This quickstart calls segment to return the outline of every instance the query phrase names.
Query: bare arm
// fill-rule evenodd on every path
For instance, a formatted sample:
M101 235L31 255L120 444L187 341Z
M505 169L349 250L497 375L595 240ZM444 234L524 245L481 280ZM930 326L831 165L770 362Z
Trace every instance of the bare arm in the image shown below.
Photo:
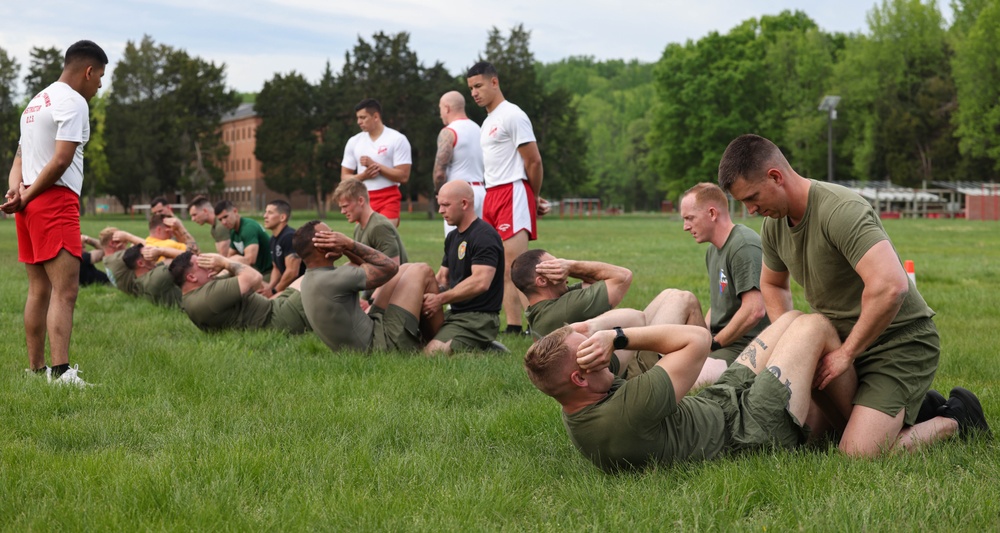
M779 272L772 270L764 263L761 270L760 287L768 318L773 322L786 312L793 310L793 303L790 285L790 275L787 271Z
M842 374L853 363L854 359L870 346L885 330L898 314L909 289L908 280L890 241L884 239L868 250L854 268L865 283L861 299L861 313L851 332L840 347L822 358L817 368L815 385L822 389L831 381Z
M364 269L367 277L366 289L373 289L382 286L392 278L398 271L398 265L381 252L358 242L352 240L353 246L344 248L344 255Z
M64 141L57 140L55 143L55 152L51 160L43 167L34 183L27 189L21 192L21 204L22 208L32 199L46 190L60 179L72 162L76 149L79 144L78 142Z
M609 304L615 308L622 300L630 287L632 280L632 272L626 268L606 263L593 261L571 261L569 265L569 275L588 283L594 283L598 281L605 281L608 290Z
M517 147L518 151L524 161L525 171L530 186L536 197L540 202L540 191L542 186L543 176L543 169L541 156L536 142L528 142Z
M163 221L170 226L175 240L179 242L184 243L189 251L196 255L200 252L196 241L184 226L180 219L175 217L168 217Z
M204 268L208 268L218 272L225 270L237 278L241 294L247 294L256 290L263 283L263 277L261 273L248 266L228 258L215 254L203 254L198 256L197 263Z
M452 160L454 154L455 134L450 128L445 128L440 131L437 141L437 151L433 171L433 179L435 191L437 190L447 182L447 177L446 168Z
M470 276L464 279L455 286L437 295L440 305L456 302L463 302L485 293L489 288L496 272L496 268L488 265L479 265L473 264L471 270L472 272Z
M130 242L134 244L144 244L145 240L130 233L123 230L119 230L114 232L112 239L115 242Z
M301 263L301 259L296 254L290 254L284 257L285 270L281 277L277 279L277 283L273 285L274 292L279 293L289 287L298 277ZM279 271L276 267L272 271L272 277L277 277L273 275Z
M766 314L766 310L761 292L755 288L740 294L741 305L728 324L715 335L714 340L722 346L727 346L740 339L749 331L755 327ZM706 322L710 327L710 322Z
M409 179L411 170L411 164L402 164L395 167L390 167L379 165L376 166L380 175L394 182L401 184L407 183Z
M215 246L218 253L223 256L228 256L231 249L230 240L223 241L215 242Z
M230 257L234 260L250 266L255 265L260 248L259 244L251 244L245 246L242 256L238 254L230 254Z
M13 213L21 208L20 203L20 191L23 179L22 169L21 150L20 143L17 148L8 177L8 190L5 195L5 200L0 209L9 214Z
M670 377L674 388L676 401L680 402L694 384L708 355L711 342L710 335L706 329L698 326L676 325L656 325L642 327L622 328L629 341L627 350L643 350L654 351L664 356L656 364L664 369ZM577 355L577 362L581 368L589 371L600 370L608 365L616 332L612 330L604 330L596 333L580 345Z

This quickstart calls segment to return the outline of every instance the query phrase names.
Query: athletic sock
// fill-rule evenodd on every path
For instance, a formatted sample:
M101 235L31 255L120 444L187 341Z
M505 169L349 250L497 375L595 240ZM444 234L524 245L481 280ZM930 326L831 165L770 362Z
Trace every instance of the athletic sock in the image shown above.
M44 375L48 371L48 367L46 366L40 367L42 368L32 370L32 372L38 375Z
M67 362L67 364L55 365L51 367L51 375L53 379L57 378L69 370L70 366Z
M522 332L522 327L519 325L508 325L505 331L505 333L510 334L521 334Z

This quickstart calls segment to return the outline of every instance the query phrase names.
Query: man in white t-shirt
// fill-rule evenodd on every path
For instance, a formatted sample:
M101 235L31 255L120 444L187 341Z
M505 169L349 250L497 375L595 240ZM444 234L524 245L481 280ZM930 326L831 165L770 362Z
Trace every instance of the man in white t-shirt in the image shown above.
M353 178L363 182L367 188L372 208L390 220L395 226L399 225L401 194L398 187L409 180L411 165L411 147L406 137L396 130L385 126L382 121L382 111L379 102L374 99L365 99L355 106L357 122L362 131L347 142L342 163L341 180Z
M27 348L31 373L45 374L50 382L83 386L84 382L78 375L78 368L69 368L69 346L78 287L82 250L79 217L79 199L83 182L83 147L89 139L90 130L88 102L100 89L108 57L96 43L84 40L75 43L67 49L60 78L33 97L20 117L21 137L9 176L9 188L1 209L7 213L16 213L19 261L25 263L29 282L29 290L24 313ZM46 333L50 347L51 368L45 365Z
M536 216L548 213L548 203L541 198L540 193L543 177L542 161L530 121L519 107L505 100L500 88L496 69L489 62L479 62L468 70L467 77L468 86L476 103L487 110L488 115L481 128L480 143L483 151L484 175L487 191L482 218L497 230L504 242L505 258L504 310L507 322L506 333L520 333L523 304L520 293L511 281L510 266L514 259L527 250L529 241L537 239Z
M439 190L447 182L461 180L468 182L472 187L474 194L474 207L477 217L482 218L484 201L486 193L483 177L483 154L480 142L480 126L468 118L465 111L465 100L461 93L453 90L442 96L439 101L440 118L445 126L439 133L433 175L435 190ZM445 221L444 226L445 235L456 228Z

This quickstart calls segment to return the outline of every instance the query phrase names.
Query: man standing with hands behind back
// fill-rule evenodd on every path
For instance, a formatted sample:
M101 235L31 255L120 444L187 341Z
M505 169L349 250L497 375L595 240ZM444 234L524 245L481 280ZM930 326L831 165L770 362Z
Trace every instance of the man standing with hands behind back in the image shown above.
M398 228L399 223L401 195L398 187L409 180L411 165L411 147L406 137L398 131L385 126L382 121L382 110L378 100L368 98L361 101L355 107L357 121L361 132L348 140L342 162L341 180L353 178L364 183L369 193L370 202L373 209L387 218Z
M21 116L21 137L9 176L9 186L4 204L0 208L7 213L15 213L20 261L25 263L29 282L29 290L24 313L26 340L30 369L56 383L84 386L85 382L78 376L78 367L69 368L69 347L75 303L78 291L80 263L82 251L79 217L79 198L83 182L83 148L90 136L88 101L100 90L108 57L98 45L87 39L72 44L66 51L63 71L58 80L34 96ZM46 367L44 353L47 333L50 346L51 368Z
M504 242L504 290L503 307L507 322L506 333L520 333L523 306L520 293L510 279L511 263L528 248L528 241L537 239L536 216L548 213L548 204L539 196L543 178L542 161L530 121L525 113L516 105L506 100L499 86L498 74L494 66L487 62L479 62L469 69L467 76L468 86L477 105L484 107L488 114L481 128L480 144L483 150L484 175L487 191L483 209L483 219L497 230Z

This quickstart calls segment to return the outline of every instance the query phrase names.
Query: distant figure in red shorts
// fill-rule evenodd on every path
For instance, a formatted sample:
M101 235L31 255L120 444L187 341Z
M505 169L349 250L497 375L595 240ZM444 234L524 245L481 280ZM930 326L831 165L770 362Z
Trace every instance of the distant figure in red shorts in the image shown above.
M520 333L523 307L521 295L511 280L511 263L528 249L528 241L537 239L536 217L549 212L548 203L539 196L543 178L543 165L530 120L518 106L506 100L499 86L498 74L494 66L487 62L478 62L467 71L467 83L474 101L489 113L481 126L480 142L483 152L484 178L487 191L483 207L483 219L497 230L504 242L505 258L505 270L503 307L507 324L506 333Z
M341 180L353 178L365 184L369 194L370 204L373 209L384 216L398 228L399 224L401 195L399 186L408 182L411 168L411 147L406 137L398 131L385 126L382 121L382 110L378 100L368 98L361 101L355 106L356 118L361 132L348 140L342 161Z
M1 209L7 213L16 213L19 260L25 263L29 281L29 291L25 307L24 318L30 371L46 375L50 382L85 386L77 367L69 368L69 348L73 315L78 289L82 250L79 217L79 201L83 180L83 147L90 138L90 127L88 102L101 87L108 57L96 43L82 39L69 47L65 55L64 68L59 79L33 97L20 117L21 137L9 176L9 189ZM51 368L45 365L46 332L50 346Z

